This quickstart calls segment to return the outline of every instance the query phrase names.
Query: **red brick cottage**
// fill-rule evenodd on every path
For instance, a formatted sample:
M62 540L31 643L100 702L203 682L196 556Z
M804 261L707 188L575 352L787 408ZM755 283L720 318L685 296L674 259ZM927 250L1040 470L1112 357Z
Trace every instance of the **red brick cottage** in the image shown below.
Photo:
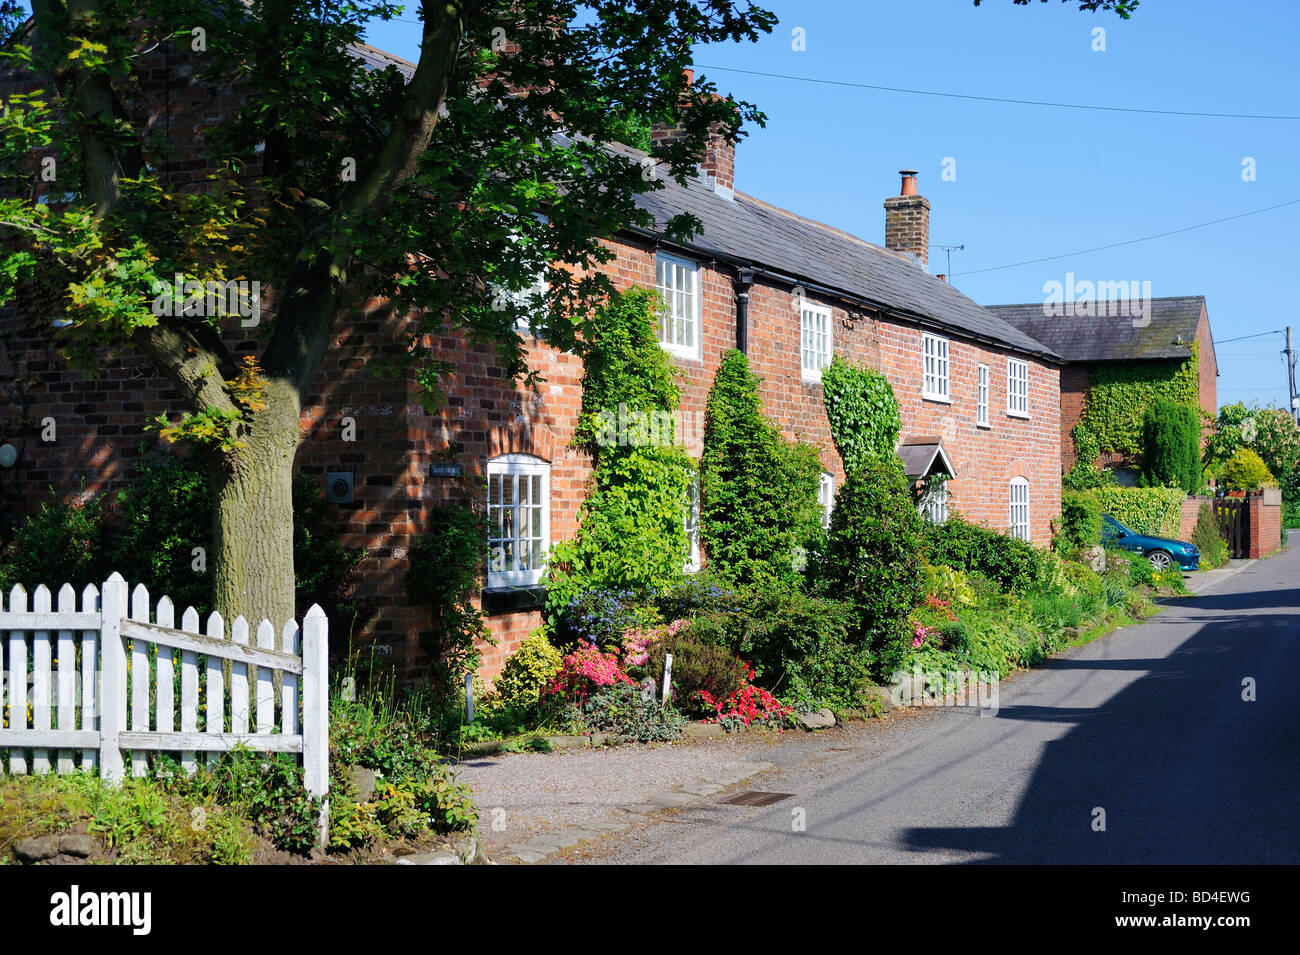
M696 215L704 230L684 246L667 243L659 231L629 232L608 240L617 257L605 267L619 287L659 287L672 306L662 339L682 373L682 432L691 454L699 456L706 395L725 349L740 347L761 377L766 412L787 434L820 446L827 504L843 476L822 405L820 372L834 354L883 371L892 381L903 412L903 456L913 474L948 470L950 503L973 520L1045 544L1060 503L1060 375L1056 353L927 272L929 202L916 193L915 173L904 174L902 194L886 201L886 248L734 191L734 149L718 140L697 177L684 188L672 182L640 200L660 226L681 211ZM365 369L367 361L397 347L404 318L374 301L365 311L343 316L311 402L304 409L297 469L320 478L347 545L369 550L357 588L361 614L353 634L332 632L334 648L365 642L386 649L401 672L414 677L424 664L418 642L429 615L405 596L409 549L439 504L470 499L483 502L494 521L510 509L515 529L484 542L486 586L479 598L498 646L485 649L483 675L491 677L522 639L541 622L538 560L552 542L573 537L590 472L590 459L570 446L580 400L580 361L534 340L527 349L542 382L527 388L506 380L494 354L450 335L437 343L455 366L445 407L431 416L415 402L413 380L379 380ZM9 314L0 318L0 412L20 460L1 477L0 494L28 513L51 484L65 495L102 493L129 479L147 416L179 410L166 382L138 356L105 357L104 375L92 381L55 360L47 329ZM128 107L140 125L197 142L226 94L192 80L181 68L150 83ZM197 147L183 150L167 171L177 180L196 181L206 173ZM524 557L487 569L489 546ZM375 64L404 63L371 48L361 53ZM44 420L57 423L54 440L44 440ZM355 441L345 438L345 418L355 422Z

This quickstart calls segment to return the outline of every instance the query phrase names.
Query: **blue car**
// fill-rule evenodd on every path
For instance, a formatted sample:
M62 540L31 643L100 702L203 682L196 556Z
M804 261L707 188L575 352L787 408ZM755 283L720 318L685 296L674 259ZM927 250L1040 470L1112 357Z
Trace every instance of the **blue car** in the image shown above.
M1141 554L1147 558L1156 570L1164 570L1175 564L1185 571L1194 571L1199 568L1200 554L1196 546L1187 542L1139 534L1123 525L1108 515L1103 515L1102 530L1102 544L1117 546L1125 550Z

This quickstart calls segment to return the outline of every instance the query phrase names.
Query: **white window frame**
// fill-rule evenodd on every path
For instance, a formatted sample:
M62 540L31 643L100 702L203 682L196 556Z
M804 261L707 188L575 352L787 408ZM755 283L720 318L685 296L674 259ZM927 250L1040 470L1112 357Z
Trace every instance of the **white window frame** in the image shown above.
M923 517L932 524L944 524L948 518L948 492L946 482L943 486L928 490L920 503L919 509Z
M1009 358L1007 366L1007 414L1014 417L1029 418L1028 402L1028 362Z
M835 488L835 480L834 475L828 472L822 472L819 479L818 502L822 509L822 527L829 529L834 506Z
M990 401L990 367L986 364L979 364L977 375L977 401L976 422L979 427L990 427L989 413Z
M701 318L702 311L701 270L698 262L660 251L656 255L656 289L663 298L666 308L662 321L656 333L662 347L670 353L684 358L699 359L701 355L702 323ZM677 328L679 323L693 330L691 344L683 344L679 341L668 339L671 330L673 339L677 339ZM687 288L677 288L675 281L678 267L684 270ZM665 265L670 267L669 274L674 280L673 285L666 284L663 269Z
M540 296L543 304L550 291L548 276L548 265L543 265L534 277L534 281L528 286L522 289L512 290L499 286L494 286L494 294L499 293L503 294L519 309L531 312L537 303L535 297ZM529 314L516 315L514 326L516 332L527 335L532 333ZM519 243L519 233L511 233L511 242ZM545 216L538 214L538 221L544 223L548 221Z
M542 459L528 454L511 453L490 459L487 466L488 489L488 560L487 589L538 585L543 575L550 544L549 514L550 510L550 464ZM520 545L523 541L540 543L540 559L535 567L520 567ZM531 492L526 502L520 500L519 486L522 479L529 479L540 476L539 501L533 501ZM540 536L520 533L522 528L531 526L531 522L521 523L522 510L540 510ZM501 504L500 494L493 495L497 477L512 482L512 505ZM513 558L509 567L501 566L497 549L507 541L512 543ZM505 513L512 510L513 535L505 535ZM530 491L533 482L527 481Z
M1029 482L1026 478L1018 476L1009 481L1009 536L1020 540L1031 541L1031 536Z
M823 370L830 365L833 354L833 309L804 299L800 301L800 341L801 377L806 382L821 382Z
M951 403L950 392L950 343L948 338L926 332L922 336L922 364L923 384L922 395L924 399Z
M684 569L684 573L695 573L701 569L700 532L700 483L698 475L692 477L688 487L685 515L685 527L688 546Z

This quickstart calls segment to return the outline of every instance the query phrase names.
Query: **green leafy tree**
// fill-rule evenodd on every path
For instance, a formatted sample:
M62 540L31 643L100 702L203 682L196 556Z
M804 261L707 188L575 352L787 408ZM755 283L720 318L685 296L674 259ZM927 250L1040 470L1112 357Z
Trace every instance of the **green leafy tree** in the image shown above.
M763 417L758 377L751 372L745 355L733 349L724 355L707 398L703 456L701 462L701 532L711 568L722 578L737 585L772 580L793 583L799 579L798 552L818 547L822 538L817 499L821 467L817 450L806 444L788 441Z
M628 226L655 226L634 198L663 185L635 156L603 147L643 122L681 125L684 135L657 145L655 156L682 182L702 156L711 126L734 141L743 123L763 121L754 106L722 97L703 76L688 84L683 72L698 45L756 39L776 22L765 9L718 0L507 0L421 0L421 57L408 81L395 68L371 69L353 52L370 25L404 9L384 0L322 5L312 0L76 0L33 0L35 30L10 45L11 65L30 72L30 92L7 95L0 123L0 304L19 303L45 325L63 317L59 345L83 368L102 367L101 346L137 351L168 379L186 412L162 426L164 435L201 442L214 450L214 598L219 611L285 620L293 611L291 479L302 407L327 354L338 345L338 317L374 297L386 298L410 325L377 347L376 372L394 378L411 368L425 403L433 405L452 363L438 348L440 334L456 328L497 349L508 376L526 374L525 350L515 320L528 314L535 331L560 348L570 347L590 330L594 306L613 289L596 267L614 254L598 240ZM127 121L127 105L164 58L230 94L230 107L193 143L171 143ZM256 361L232 349L238 318L191 314L189 293L180 292L183 315L167 315L166 281L178 273L193 282L259 281L262 294ZM200 189L172 189L161 173L176 147L201 149L215 171ZM56 159L55 205L38 201L44 157ZM688 233L699 222L686 215L668 223L673 235ZM544 271L548 290L512 299L534 285Z
M582 592L601 588L628 589L637 597L647 597L681 578L688 554L685 521L689 485L696 468L677 438L674 427L679 395L672 363L654 335L662 303L655 293L635 288L612 298L600 309L589 339L582 346L584 365L582 414L574 442L592 454L594 465L590 491L583 506L577 539L556 544L548 557L548 614L558 618Z
M1254 412L1254 439L1249 445L1259 455L1275 478L1284 484L1300 466L1300 427L1291 413L1283 408L1261 408Z
M891 383L884 375L874 370L852 366L836 355L822 374L823 399L833 438L847 473L870 461L895 455L901 424L899 408Z

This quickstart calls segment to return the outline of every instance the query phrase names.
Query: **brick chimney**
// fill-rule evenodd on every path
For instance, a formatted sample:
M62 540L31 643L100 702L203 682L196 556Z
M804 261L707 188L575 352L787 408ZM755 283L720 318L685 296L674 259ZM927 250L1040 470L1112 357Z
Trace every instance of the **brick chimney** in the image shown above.
M887 199L884 204L886 212L885 237L886 248L915 257L923 267L928 265L930 202L917 193L916 180L917 170L901 170L902 186L900 195Z
M715 123L710 128L709 138L698 170L708 179L716 192L727 198L733 197L735 172L735 145L726 141L720 124ZM652 144L671 142L681 138L684 132L680 126L667 126L655 123L651 132ZM693 81L693 70L687 69L685 73L688 86ZM723 98L715 94L715 99Z

